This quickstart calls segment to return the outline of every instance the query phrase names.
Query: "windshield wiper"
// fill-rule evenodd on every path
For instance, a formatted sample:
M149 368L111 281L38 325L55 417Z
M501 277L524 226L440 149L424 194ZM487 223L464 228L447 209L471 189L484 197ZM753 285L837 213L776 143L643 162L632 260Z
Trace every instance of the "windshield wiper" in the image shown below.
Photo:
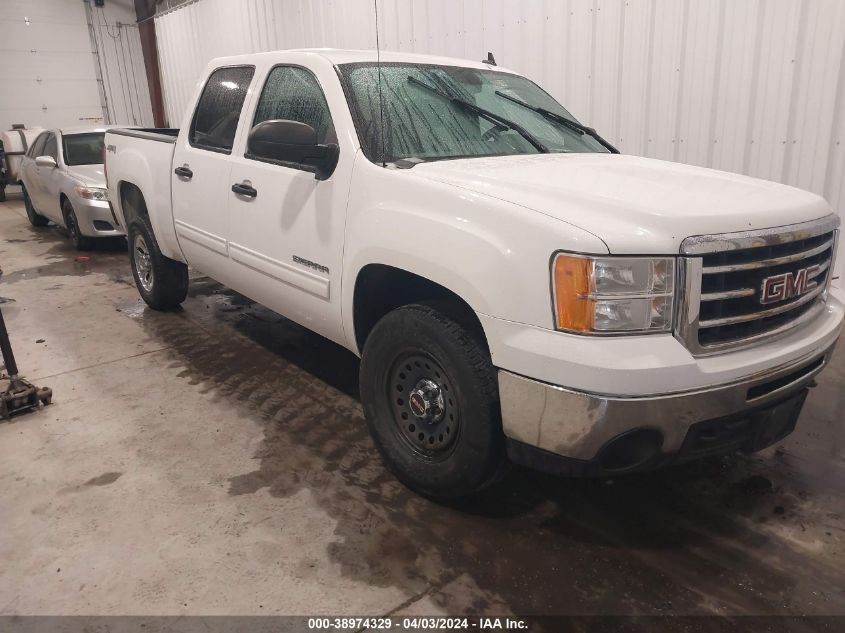
M579 123L561 115L538 106L534 106L496 89L495 94L510 101L535 112L546 118L560 123L574 131L588 135L594 139L611 153L617 154L621 153L617 149L599 135L594 129Z
M523 137L541 153L548 153L549 151L545 145L520 125L501 116L462 99L455 97L436 87L432 86L409 75L408 81L420 86L441 97L451 102L455 105L484 119L490 122L506 129L511 129L515 131Z

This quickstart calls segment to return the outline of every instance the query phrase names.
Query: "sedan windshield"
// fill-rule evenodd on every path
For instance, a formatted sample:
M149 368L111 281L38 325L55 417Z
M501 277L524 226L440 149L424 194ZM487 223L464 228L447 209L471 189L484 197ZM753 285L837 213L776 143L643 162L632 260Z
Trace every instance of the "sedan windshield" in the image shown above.
M610 150L585 130L568 111L538 86L524 77L500 71L449 66L382 62L380 70L376 63L341 64L340 70L345 83L360 140L365 153L373 162L394 162L403 159L432 160L464 157L491 156L553 152L606 153ZM384 100L382 111L379 106L379 80ZM565 125L568 120L577 125Z
M71 166L103 164L104 132L98 132L96 133L87 133L67 135L63 135L64 155L64 160L66 165Z

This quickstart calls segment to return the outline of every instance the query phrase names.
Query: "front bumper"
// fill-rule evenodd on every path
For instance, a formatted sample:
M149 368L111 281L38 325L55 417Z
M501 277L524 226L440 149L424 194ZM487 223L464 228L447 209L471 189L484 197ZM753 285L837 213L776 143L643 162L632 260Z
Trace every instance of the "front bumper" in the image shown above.
M71 202L79 224L82 235L89 237L111 237L124 235L123 231L116 222L108 201L89 200L75 195Z
M789 398L805 389L826 365L833 349L833 344L820 353L813 353L801 359L730 383L692 391L640 397L622 397L576 391L526 378L506 371L499 371L499 385L503 423L507 436L523 444L572 459L586 462L598 458L614 440L634 431L656 431L660 436L659 452L664 455L673 454L680 450L692 426L698 423L726 418L764 409Z

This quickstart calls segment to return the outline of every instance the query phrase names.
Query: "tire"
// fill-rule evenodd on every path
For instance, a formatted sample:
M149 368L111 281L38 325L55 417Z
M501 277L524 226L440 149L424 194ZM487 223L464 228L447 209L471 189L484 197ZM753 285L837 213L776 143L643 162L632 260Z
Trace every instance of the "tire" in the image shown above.
M130 264L137 288L141 296L150 307L156 310L168 310L178 307L186 298L189 284L187 267L184 263L173 260L162 255L146 216L136 216L130 225L127 237L129 252Z
M398 479L410 488L430 498L444 500L460 498L477 492L496 481L506 462L496 374L484 344L469 331L434 307L414 304L391 311L376 324L365 343L360 372L360 393L366 419L375 443L385 462Z
M46 217L42 216L36 212L27 191L25 187L22 188L25 209L26 211L27 217L31 225L35 227L42 227L47 225L49 221Z
M77 250L82 251L92 250L94 243L94 239L86 236L82 235L77 217L71 203L68 199L64 199L62 203L62 213L65 221L65 225L68 236L74 244Z

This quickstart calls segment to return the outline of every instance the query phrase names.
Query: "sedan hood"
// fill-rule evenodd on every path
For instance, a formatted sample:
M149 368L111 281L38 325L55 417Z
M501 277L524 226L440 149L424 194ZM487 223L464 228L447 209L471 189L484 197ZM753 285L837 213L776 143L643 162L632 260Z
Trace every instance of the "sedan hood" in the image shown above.
M106 181L102 164L96 164L92 165L68 166L68 174L74 178L82 182L83 185L91 187L106 188Z
M544 154L451 160L417 164L412 174L506 201L553 217L588 231L603 240L611 253L636 254L667 254L679 252L680 243L688 236L753 230L809 221L831 214L832 210L822 197L802 190L772 182L704 168L626 155L598 154Z

